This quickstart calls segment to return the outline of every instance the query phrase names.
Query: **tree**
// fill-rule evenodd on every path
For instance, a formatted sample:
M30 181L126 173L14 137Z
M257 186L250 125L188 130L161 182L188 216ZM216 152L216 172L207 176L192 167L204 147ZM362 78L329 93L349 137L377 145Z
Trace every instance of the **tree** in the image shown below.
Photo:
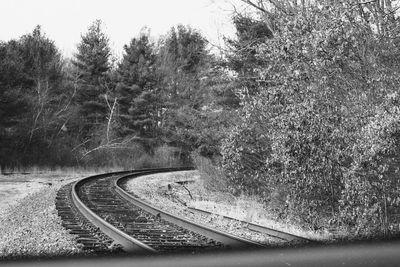
M137 139L147 146L156 139L158 131L157 128L159 112L160 100L158 97L158 91L156 87L155 66L155 57L153 44L150 42L148 34L141 33L138 38L133 38L129 45L124 46L125 53L122 60L117 69L119 82L116 89L116 94L119 101L119 117L121 124L119 132L120 136L135 135Z
M81 36L82 39L77 48L78 52L75 54L75 58L72 62L77 69L79 76L76 103L79 107L79 109L83 123L80 130L85 138L90 137L96 127L100 127L105 122L108 111L106 95L110 95L111 89L109 85L110 82L107 75L111 67L110 59L111 53L109 45L109 40L106 35L102 31L101 27L102 21L96 20L90 26L87 33Z
M158 66L157 73L164 105L163 106L161 116L161 124L168 143L177 146L183 147L185 151L193 150L196 146L194 136L188 135L187 130L189 126L184 115L186 113L189 119L191 112L194 116L205 104L205 97L207 94L207 88L201 86L203 80L208 78L206 74L211 59L206 49L207 42L203 36L198 32L189 27L178 25L177 28L172 28L171 30L160 46L158 56Z
M19 43L14 40L7 43L0 43L0 97L1 101L0 110L0 125L3 133L6 127L8 127L16 125L23 118L24 114L27 110L27 104L28 104L22 95L20 85L27 82L23 78L23 65L19 57ZM24 107L26 108L19 108Z
M47 38L42 32L39 25L31 33L23 36L17 40L12 40L7 43L1 44L0 53L1 60L0 69L0 83L2 104L0 124L5 127L1 134L4 142L3 151L9 151L7 158L20 164L31 164L46 160L53 147L53 140L61 127L57 112L64 101L62 84L63 76L62 69L63 61L59 52L53 41ZM54 153L53 157L59 154ZM8 163L12 165L17 163Z
M264 62L257 57L257 47L262 43L273 36L272 32L264 21L251 18L250 16L245 16L237 13L233 18L233 23L236 29L236 39L227 39L226 42L229 48L226 59L226 66L235 72L237 76L233 85L235 87L246 87L251 94L256 93L260 85L260 79L258 79L256 72Z
M34 132L43 129L39 132L46 138L47 130L46 124L52 123L52 110L51 105L57 102L57 95L60 91L59 85L61 84L62 76L62 66L63 64L61 56L54 42L45 37L41 32L40 26L37 26L31 35L26 35L21 38L21 52L20 56L24 59L24 73L27 81L29 81L33 84L34 96L30 99L33 100L33 116L30 134L30 139L32 139Z

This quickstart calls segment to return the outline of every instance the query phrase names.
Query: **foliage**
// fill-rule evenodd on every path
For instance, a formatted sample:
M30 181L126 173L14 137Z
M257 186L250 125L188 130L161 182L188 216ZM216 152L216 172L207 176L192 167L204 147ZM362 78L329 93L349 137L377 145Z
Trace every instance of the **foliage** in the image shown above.
M158 60L159 87L164 105L161 110L161 119L160 124L165 142L183 148L188 158L191 151L197 150L204 156L209 157L218 156L220 143L228 124L234 120L230 110L231 106L238 105L235 101L233 92L228 87L230 80L224 69L218 64L218 60L209 54L206 45L206 40L199 32L189 27L179 25L176 29L172 28L159 47Z
M235 87L246 87L250 93L256 92L259 85L257 78L255 66L260 67L264 62L257 57L257 46L272 37L272 33L264 21L254 19L249 16L245 16L240 14L235 14L233 17L233 23L236 29L236 39L225 39L230 49L226 56L227 56L227 65L229 68L237 73L237 79L235 79Z
M127 160L131 158L128 153L138 146L143 147L146 151L137 157L150 162L160 146L166 144L184 149L181 159L186 162L190 151L200 148L203 154L217 154L221 133L217 138L213 138L213 127L218 124L206 121L216 117L212 112L218 109L214 104L212 87L223 85L225 81L219 82L217 78L223 71L211 69L213 60L206 49L206 40L196 30L182 26L173 29L168 37L157 47L151 42L148 34L143 33L125 46L125 53L117 68L113 67L108 39L102 28L102 22L98 20L92 23L77 47L77 52L72 60L62 58L54 43L43 34L39 26L30 34L23 36L19 39L0 44L0 93L1 97L0 120L1 166L20 166L33 164L56 165L82 164L86 165L119 163L125 166ZM124 159L116 160L120 155Z
M75 54L75 58L72 62L77 71L77 95L75 101L79 109L81 125L80 131L85 138L89 137L94 128L98 127L105 122L108 111L107 102L107 97L110 93L108 72L111 68L110 58L111 54L108 37L102 31L100 20L96 20L90 26L86 34L82 35L82 39L77 48L78 52Z
M37 26L31 34L24 35L20 39L1 44L0 53L1 60L0 67L0 91L2 104L0 110L1 115L0 124L0 130L2 150L0 157L3 165L11 165L29 164L34 160L38 161L47 161L49 152L55 152L56 158L61 155L53 149L53 145L58 136L61 125L60 111L66 100L60 86L63 80L62 66L63 62L60 54L54 43L41 32L41 28ZM32 154L29 152L37 152Z
M393 201L398 197L386 184L397 186L397 176L388 174L387 165L393 166L397 159L397 153L391 135L376 134L374 139L367 135L372 130L396 133L396 114L393 110L386 115L380 114L385 98L399 89L398 32L376 31L376 21L366 21L361 15L371 11L366 7L360 16L360 6L343 1L333 4L320 3L285 13L278 10L274 15L274 27L273 38L265 39L252 47L253 55L258 60L250 66L259 81L256 94L250 86L240 89L242 105L240 123L232 128L222 147L223 165L231 184L235 184L238 192L255 193L263 197L267 203L275 192L285 196L286 205L279 211L318 229L329 221L344 225L354 225L365 230L372 224L381 230L388 229L388 221L383 220L382 212L389 209L390 203L386 201L377 203L373 196L385 196ZM394 29L395 20L379 21L381 29ZM368 146L379 150L367 157ZM375 173L372 169L386 169L386 175ZM388 146L395 150L387 153ZM357 175L361 167L363 176ZM379 153L386 154L382 159ZM389 173L395 172L392 166Z
M347 224L354 226L356 232L370 235L383 234L387 234L389 230L398 231L396 214L399 208L400 198L399 192L400 180L398 176L400 156L399 154L400 142L400 119L399 98L397 93L388 96L387 100L380 106L376 113L370 120L361 130L357 140L353 148L354 162L351 168L344 178L344 190L342 191L341 206L341 215Z
M116 89L116 93L119 105L120 133L122 135L136 135L137 139L141 139L141 142L148 146L152 143L150 139L157 137L157 128L159 108L159 103L158 94L156 86L155 67L155 55L153 45L149 40L149 36L143 33L139 37L132 39L130 45L124 47L125 53L117 71L119 75L118 78L119 82Z

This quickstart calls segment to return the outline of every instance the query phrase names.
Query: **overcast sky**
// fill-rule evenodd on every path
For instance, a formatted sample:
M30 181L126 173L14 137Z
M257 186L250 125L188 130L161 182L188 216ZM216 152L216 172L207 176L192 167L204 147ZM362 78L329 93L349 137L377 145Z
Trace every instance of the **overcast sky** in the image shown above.
M32 31L36 25L41 25L45 35L54 41L64 56L70 56L75 52L76 46L80 41L80 36L87 31L89 25L96 19L101 19L104 23L104 30L110 38L110 45L117 56L121 55L123 45L129 43L132 37L137 36L143 26L151 28L151 35L156 38L160 35L167 33L170 28L179 23L191 26L200 30L205 37L215 44L222 44L221 35L233 35L234 31L230 18L233 9L231 3L238 3L239 0L111 0L0 0L1 11L0 16L0 41L6 41L17 38Z

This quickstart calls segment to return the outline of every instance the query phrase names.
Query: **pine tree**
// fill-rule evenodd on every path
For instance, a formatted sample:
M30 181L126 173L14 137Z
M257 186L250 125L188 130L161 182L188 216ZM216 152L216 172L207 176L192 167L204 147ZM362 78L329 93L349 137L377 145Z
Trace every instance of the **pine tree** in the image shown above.
M260 85L255 73L258 68L263 67L263 64L257 56L257 49L258 45L273 37L273 34L265 21L261 21L238 14L233 17L233 23L236 29L236 39L226 39L226 44L230 47L230 51L227 55L226 60L226 65L238 75L232 87L239 88L246 87L250 94L255 94L257 91Z
M118 67L119 81L116 91L119 102L119 116L121 123L120 135L135 135L147 146L149 141L155 137L156 133L159 101L157 95L157 91L155 87L155 58L153 45L149 40L149 35L142 33L138 38L133 38L129 45L124 46L125 53L121 62Z
M197 133L194 133L194 118L198 118L202 108L207 105L206 100L208 93L208 88L203 86L206 80L208 79L207 74L208 64L211 58L206 49L207 41L199 32L187 26L179 25L170 30L161 47L158 56L158 73L160 77L160 88L162 88L163 105L163 109L161 124L166 140L170 145L182 147L187 151L192 150L198 143Z
M79 89L77 95L77 103L79 106L81 115L85 118L85 129L83 129L84 135L88 135L91 128L92 128L101 124L105 121L108 111L107 103L105 97L109 92L107 85L107 75L111 67L110 59L111 53L108 37L102 31L101 26L102 22L100 20L96 20L89 28L87 33L83 35L80 43L77 48L78 52L75 54L75 58L72 62L79 72Z

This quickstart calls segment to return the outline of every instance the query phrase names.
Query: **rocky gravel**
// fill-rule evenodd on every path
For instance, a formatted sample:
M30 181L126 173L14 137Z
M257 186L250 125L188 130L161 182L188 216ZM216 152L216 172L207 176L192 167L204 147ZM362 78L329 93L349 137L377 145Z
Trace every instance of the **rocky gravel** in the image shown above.
M0 260L18 259L36 257L48 257L78 255L83 254L73 235L71 235L62 226L55 207L55 199L57 191L61 186L72 181L83 177L79 175L67 175L38 174L38 176L23 177L17 176L1 176L0 180L8 185L6 193L12 196L2 200L2 208L0 214Z

